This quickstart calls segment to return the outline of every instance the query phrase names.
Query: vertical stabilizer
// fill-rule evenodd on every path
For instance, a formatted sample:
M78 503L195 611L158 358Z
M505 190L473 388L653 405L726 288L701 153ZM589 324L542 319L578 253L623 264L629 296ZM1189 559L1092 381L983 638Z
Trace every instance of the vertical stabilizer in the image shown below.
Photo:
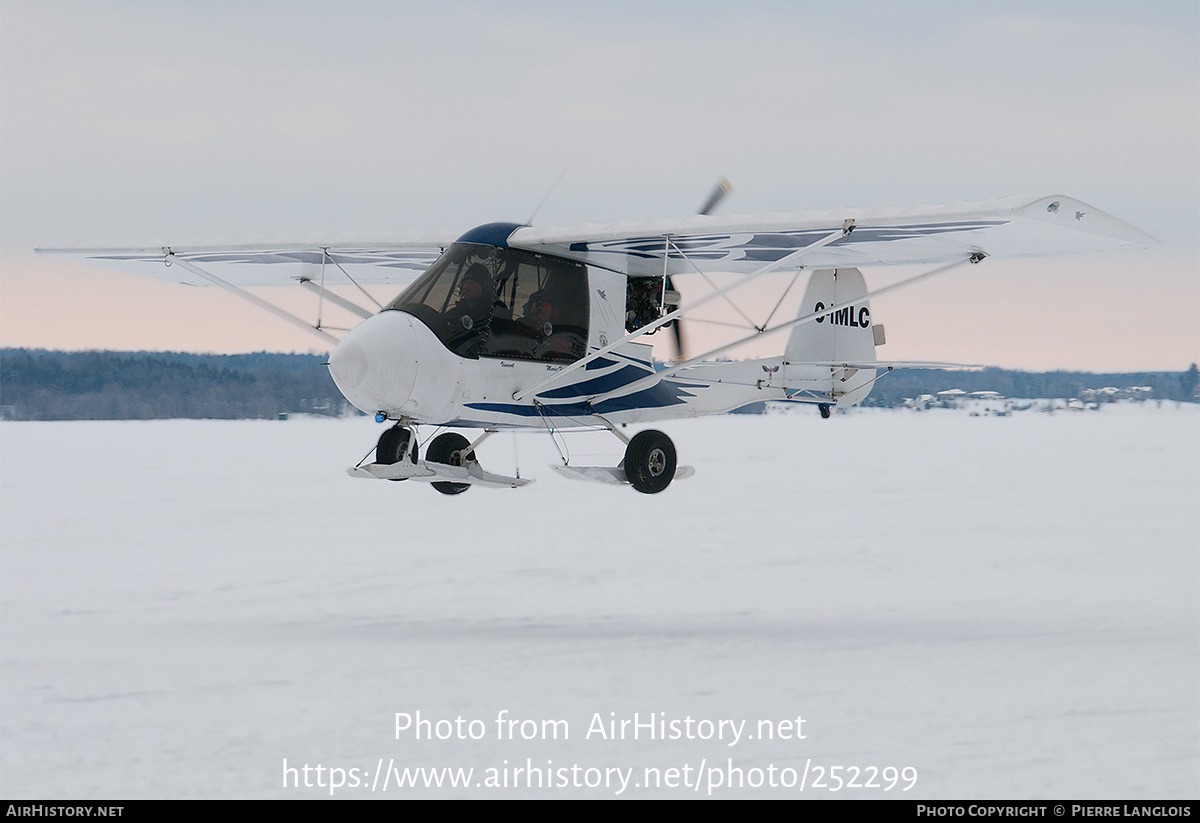
M861 368L861 364L874 362L876 334L872 322L864 277L857 268L819 269L813 272L799 311L802 315L832 307L832 311L814 321L796 326L792 331L785 350L785 365L789 375L801 376L822 375L812 390L825 395L839 406L849 406L866 398L875 377L875 370ZM806 385L813 386L812 380L805 380ZM830 364L818 367L806 364Z

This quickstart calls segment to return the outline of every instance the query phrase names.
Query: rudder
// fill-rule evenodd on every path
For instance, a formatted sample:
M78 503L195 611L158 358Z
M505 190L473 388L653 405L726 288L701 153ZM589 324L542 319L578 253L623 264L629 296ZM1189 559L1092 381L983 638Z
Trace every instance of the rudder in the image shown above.
M812 273L798 314L804 315L833 306L841 306L813 321L796 326L791 333L783 356L789 372L801 370L811 376L815 367L809 364L827 364L828 378L818 382L817 390L839 406L851 406L867 397L875 377L875 369L841 365L875 362L876 331L871 318L865 281L858 268L818 269Z

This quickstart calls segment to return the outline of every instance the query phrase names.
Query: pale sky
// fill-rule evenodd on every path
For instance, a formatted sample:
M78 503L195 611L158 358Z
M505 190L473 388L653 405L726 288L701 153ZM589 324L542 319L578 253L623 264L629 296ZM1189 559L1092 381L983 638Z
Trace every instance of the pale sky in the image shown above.
M871 313L888 327L887 359L933 359L1031 369L1180 370L1200 358L1200 15L1195 2L941 3L526 3L485 4L309 3L31 2L0 0L0 345L64 349L319 350L319 341L214 289L192 289L32 254L34 246L105 246L400 237L427 232L459 233L494 219L524 222L560 174L567 172L533 221L541 226L680 216L693 212L722 174L736 186L723 212L918 204L1054 193L1076 197L1161 239L1159 249L1102 256L990 262L879 301ZM270 291L307 316L315 311L307 296ZM867 283L877 288L901 272L868 268Z

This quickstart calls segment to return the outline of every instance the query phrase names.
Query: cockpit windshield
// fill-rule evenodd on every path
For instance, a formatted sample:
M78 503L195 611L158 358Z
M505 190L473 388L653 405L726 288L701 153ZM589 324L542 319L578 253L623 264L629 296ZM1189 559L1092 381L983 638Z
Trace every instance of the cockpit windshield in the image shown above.
M387 306L387 310L400 310L419 318L453 352L465 358L496 357L553 362L569 362L579 359L586 351L589 309L586 269L582 264L520 250L467 243L455 243L411 286Z

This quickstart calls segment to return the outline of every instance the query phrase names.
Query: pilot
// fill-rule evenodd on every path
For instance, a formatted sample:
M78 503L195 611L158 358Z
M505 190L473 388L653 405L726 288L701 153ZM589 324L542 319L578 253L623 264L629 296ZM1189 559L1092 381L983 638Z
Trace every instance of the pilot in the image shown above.
M455 304L451 313L452 317L460 318L464 329L469 330L486 322L492 308L491 292L493 288L492 276L485 265L476 262L467 270L459 286L459 299Z

